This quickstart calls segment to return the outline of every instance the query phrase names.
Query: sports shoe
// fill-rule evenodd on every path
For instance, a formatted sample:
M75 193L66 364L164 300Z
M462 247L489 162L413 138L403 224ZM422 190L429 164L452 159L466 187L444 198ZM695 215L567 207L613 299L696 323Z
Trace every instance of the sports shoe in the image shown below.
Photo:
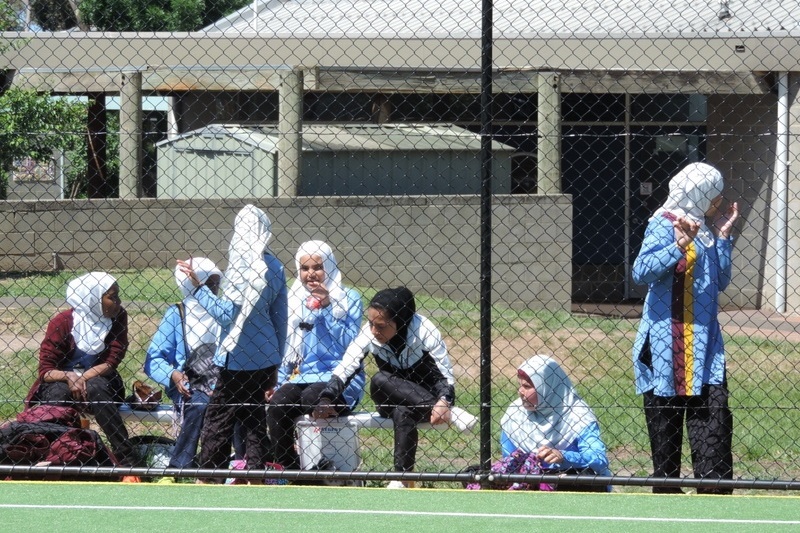
M457 427L460 431L465 432L471 431L477 425L478 418L461 408L455 406L451 408L451 424Z
M400 489L415 488L415 481L407 481L405 482L397 480L392 480L394 481L390 481L386 488L391 489Z
M122 483L141 483L141 480L139 476L123 476L121 480Z

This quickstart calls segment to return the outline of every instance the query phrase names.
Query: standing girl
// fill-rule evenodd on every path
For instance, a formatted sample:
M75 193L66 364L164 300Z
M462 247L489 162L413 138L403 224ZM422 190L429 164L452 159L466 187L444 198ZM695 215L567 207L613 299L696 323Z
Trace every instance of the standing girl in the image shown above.
M633 265L634 282L649 285L633 350L636 392L642 394L654 468L654 477L680 477L681 454L684 419L687 428L695 477L707 479L732 479L732 415L729 408L725 358L721 329L718 321L719 293L726 288L731 279L732 227L738 216L738 204L732 203L724 213L718 211L722 201L723 179L719 171L706 163L692 163L670 179L668 200L649 220L640 252ZM654 487L653 492L681 492L680 488ZM698 492L731 492L727 490L699 488ZM710 228L705 224L706 216L713 222Z
M285 348L287 321L287 290L283 266L267 246L271 236L271 223L264 211L248 204L236 216L233 235L229 248L229 259L223 285L224 297L220 298L202 283L190 265L182 260L177 263L194 284L196 300L221 325L221 339L214 360L221 373L207 409L202 431L199 464L201 468L228 469L235 422L239 422L244 429L247 466L252 469L264 468L269 447L266 426L266 393L276 385L278 368Z

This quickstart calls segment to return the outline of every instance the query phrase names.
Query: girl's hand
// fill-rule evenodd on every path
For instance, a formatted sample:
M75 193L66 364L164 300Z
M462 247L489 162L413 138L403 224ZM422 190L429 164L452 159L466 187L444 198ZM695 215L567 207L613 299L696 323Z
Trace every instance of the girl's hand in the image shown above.
M184 273L190 280L195 288L199 287L201 284L199 279L193 269L190 262L185 261L181 260L177 260L177 264L180 271Z
M727 209L714 223L714 227L717 231L717 236L726 239L730 236L733 226L739 215L738 205L737 201L730 204Z
M446 423L450 423L451 419L451 413L450 404L444 398L440 398L433 408L430 420L431 425L436 425Z
M698 234L700 228L700 224L687 218L680 217L673 222L673 226L678 247L685 250Z
M178 370L174 370L171 375L171 380L175 385L177 390L183 397L188 398L190 397L192 393L189 387L188 379L184 373Z
M329 292L325 286L320 284L311 290L311 294L306 300L306 307L311 310L321 309L330 305L330 301Z
M541 446L537 451L537 455L539 459L546 463L551 464L560 464L564 462L564 457L561 451L557 450L557 449L545 446Z
M86 383L82 376L80 376L74 372L66 372L65 375L68 386L74 400L80 402L86 400Z
M323 419L332 417L336 416L336 411L334 407L331 403L327 398L322 398L315 407L312 413L312 417L316 419Z

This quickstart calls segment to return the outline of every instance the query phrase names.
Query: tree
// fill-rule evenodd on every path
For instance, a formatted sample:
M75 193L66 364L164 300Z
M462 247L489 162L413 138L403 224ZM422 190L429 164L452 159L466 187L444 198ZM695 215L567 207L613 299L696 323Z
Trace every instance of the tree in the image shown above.
M6 2L0 2L0 30L5 31L18 29L19 24L18 13L10 3Z
M83 0L31 0L32 19L44 29L50 31L58 31L78 26L83 29L91 28L103 31L195 31L216 21L230 13L250 3L249 0Z
M6 198L8 180L15 162L27 158L37 162L49 161L56 149L63 151L85 149L86 104L64 99L56 99L30 91L15 88L11 88L0 97L0 198Z

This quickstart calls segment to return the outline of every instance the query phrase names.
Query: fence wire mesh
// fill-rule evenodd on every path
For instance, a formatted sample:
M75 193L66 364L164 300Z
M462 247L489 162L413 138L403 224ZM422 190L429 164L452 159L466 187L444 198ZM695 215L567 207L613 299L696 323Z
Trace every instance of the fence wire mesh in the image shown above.
M0 461L12 476L39 475L29 465L87 466L70 474L103 478L115 460L53 452L55 438L14 421L30 403L71 404L116 456L117 471L221 480L221 469L239 465L241 477L291 478L295 470L369 484L410 482L445 485L493 468L499 479L537 486L555 471L603 490L613 474L615 490L790 488L797 482L800 427L797 315L800 302L797 262L798 154L798 5L780 1L550 2L288 1L5 1L0 4L0 228L0 358ZM679 170L713 165L725 180L699 195L672 185ZM162 392L156 411L131 410L126 403L137 381ZM721 191L722 205L703 222L707 204ZM665 205L680 218L673 223L656 210ZM313 415L342 415L334 425Z

